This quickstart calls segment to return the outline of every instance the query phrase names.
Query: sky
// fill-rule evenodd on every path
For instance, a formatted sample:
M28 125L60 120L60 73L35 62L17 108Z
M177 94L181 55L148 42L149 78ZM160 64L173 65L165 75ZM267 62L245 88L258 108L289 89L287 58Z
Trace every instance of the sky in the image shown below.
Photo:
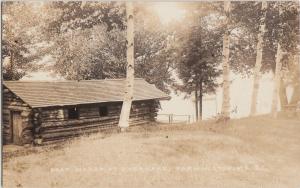
M180 9L180 8L176 2L156 2L152 8L153 8L158 15L160 19L160 20L163 24L167 24L174 20L179 20L183 18L185 13L186 12L182 9Z

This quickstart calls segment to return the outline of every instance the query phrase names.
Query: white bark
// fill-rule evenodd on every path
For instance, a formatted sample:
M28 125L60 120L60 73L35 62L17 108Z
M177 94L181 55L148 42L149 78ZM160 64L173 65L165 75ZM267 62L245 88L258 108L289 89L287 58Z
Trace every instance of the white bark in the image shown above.
M131 106L133 97L134 77L134 30L133 9L133 2L126 2L126 7L127 27L127 65L125 85L125 90L123 103L119 121L119 127L123 128L129 127L129 119Z
M253 89L252 94L252 99L251 103L250 116L252 116L256 115L257 111L257 98L259 87L259 83L261 75L260 70L261 70L262 62L263 43L263 38L265 31L265 19L266 15L267 3L266 1L262 1L262 6L261 8L264 13L261 19L261 24L259 30L258 37L258 41L256 51L256 61L254 73Z
M276 65L274 79L274 84L272 100L271 113L274 118L278 117L277 116L278 99L278 95L280 86L281 73L282 63L281 61L283 53L281 47L279 39L278 40L278 45L276 55ZM279 17L282 13L282 10L279 2Z
M228 29L229 20L230 6L230 1L225 1L224 4L224 8L226 15L226 28L227 26L225 33L223 37L223 53L222 51L223 57L222 61L223 67L223 97L221 113L222 117L229 118L230 116L230 91L229 93L230 85L229 76L230 72L229 67L229 45L230 41L229 37L230 33Z
M279 89L280 85L281 73L282 61L281 63L282 56L282 52L280 43L278 41L278 44L276 56L276 65L274 79L274 86L273 90L272 103L271 112L273 117L276 118L277 116L278 98Z

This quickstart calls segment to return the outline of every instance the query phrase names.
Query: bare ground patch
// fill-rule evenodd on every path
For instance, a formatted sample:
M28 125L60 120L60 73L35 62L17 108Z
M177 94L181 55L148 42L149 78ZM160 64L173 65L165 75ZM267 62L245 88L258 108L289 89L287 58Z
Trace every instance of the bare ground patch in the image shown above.
M166 125L146 127L138 127L132 128L126 133L103 135L93 135L74 140L58 148L50 149L46 152L40 152L30 153L26 156L12 157L4 162L4 187L154 187L232 187L281 187L298 188L300 184L300 122L287 120L274 120L261 117L262 118L234 120L225 125L208 122L198 125Z

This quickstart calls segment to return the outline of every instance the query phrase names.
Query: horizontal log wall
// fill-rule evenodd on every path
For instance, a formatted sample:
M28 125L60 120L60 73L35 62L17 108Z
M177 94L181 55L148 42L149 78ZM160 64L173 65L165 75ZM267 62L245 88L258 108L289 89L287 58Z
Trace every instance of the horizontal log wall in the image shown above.
M27 104L6 88L3 89L3 108L2 112L3 122L2 126L3 134L3 144L12 143L12 132L10 124L12 111L17 111L21 112L22 123L21 126L22 130L20 134L21 144L31 143L33 140L37 143L65 138L82 134L94 132L105 129L117 127L121 110L122 104L123 103L119 102L85 105L78 105L79 113L79 119L68 119L68 107L37 108L33 109ZM159 103L155 100L149 100L145 101L134 101L132 106L130 118L130 126L145 124L148 124L155 121L159 105ZM99 107L104 105L108 107L108 115L100 118L99 111Z
M82 134L96 132L104 129L113 128L117 128L118 123L121 110L122 104L121 102L115 102L111 103L107 103L86 105L78 105L79 115L78 119L68 119L68 107L62 107L38 109L34 109L34 121L35 131L34 135L36 143L40 144L43 142L52 141ZM158 102L154 100L149 100L147 101L134 101L132 106L130 118L130 124L131 126L144 124L148 124L154 121L156 117L158 109ZM99 106L106 106L108 110L108 115L106 116L100 117L99 112Z
M6 88L4 86L3 95L2 117L3 119L2 127L3 135L3 143L6 144L11 143L13 142L12 135L11 122L11 112L16 111L22 112L21 113L22 123L21 127L22 129L19 136L21 139L21 144L31 143L33 140L33 136L32 131L33 127L31 115L31 108L23 101L10 91Z

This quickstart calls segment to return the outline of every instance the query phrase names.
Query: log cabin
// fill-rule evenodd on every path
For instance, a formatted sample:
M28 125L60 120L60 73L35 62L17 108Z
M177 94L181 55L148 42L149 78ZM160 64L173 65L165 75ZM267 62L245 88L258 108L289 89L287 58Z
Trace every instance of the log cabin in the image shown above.
M20 145L29 144L41 144L80 135L118 127L118 123L121 110L125 86L125 79L106 79L104 80L58 81L3 81L3 100L2 123L3 143ZM132 106L130 116L130 126L150 124L156 121L157 111L160 107L159 100L168 100L169 96L151 84L142 79L135 79L134 84L134 90Z

